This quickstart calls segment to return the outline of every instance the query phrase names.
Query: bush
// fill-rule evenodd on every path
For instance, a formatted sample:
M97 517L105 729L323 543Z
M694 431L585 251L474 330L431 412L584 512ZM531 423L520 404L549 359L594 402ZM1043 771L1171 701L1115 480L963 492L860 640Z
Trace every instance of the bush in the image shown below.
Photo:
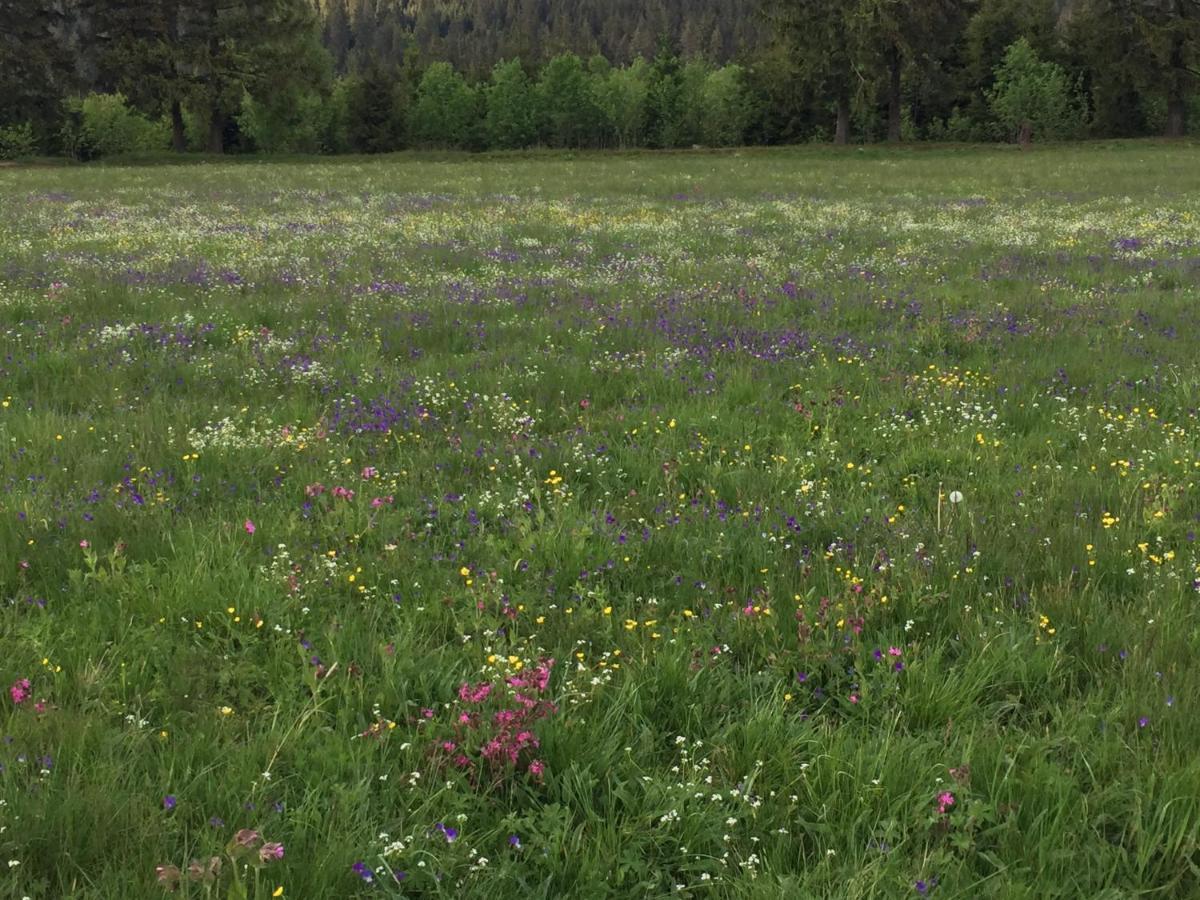
M477 93L448 62L434 62L425 72L418 86L416 100L409 126L415 141L426 146L439 148L468 149L476 144L479 125Z
M26 122L19 125L0 127L0 160L12 160L32 156L36 153L37 145L31 123Z
M264 100L257 100L249 94L242 97L241 111L238 115L238 127L253 143L255 149L266 154L315 154L323 149L325 135L329 130L326 118L331 112L329 105L316 91L296 91Z
M1036 134L1053 139L1076 137L1084 127L1084 106L1064 70L1054 63L1041 60L1024 37L1009 47L1001 64L996 70L996 83L989 95L992 112L1012 137L1019 137L1024 142Z
M629 67L611 69L606 77L595 84L593 94L602 113L605 126L615 138L617 145L623 148L639 145L643 143L647 119L650 69L644 58L638 57Z
M69 153L79 159L90 159L130 153L163 151L170 148L170 131L166 121L153 122L128 106L124 94L90 94L84 98L65 101L67 120L62 136Z
M753 102L745 83L744 70L736 65L727 65L708 74L703 87L703 102L708 114L702 118L702 132L705 143L711 146L736 146L741 144L754 113Z
M533 87L518 59L497 63L492 72L491 82L486 89L487 108L485 122L487 138L491 147L504 149L521 148L533 143L537 135L537 107Z
M552 58L542 69L536 92L537 100L541 108L544 141L551 146L564 148L585 146L593 142L602 125L603 115L596 105L590 76L579 57L572 53L565 53Z

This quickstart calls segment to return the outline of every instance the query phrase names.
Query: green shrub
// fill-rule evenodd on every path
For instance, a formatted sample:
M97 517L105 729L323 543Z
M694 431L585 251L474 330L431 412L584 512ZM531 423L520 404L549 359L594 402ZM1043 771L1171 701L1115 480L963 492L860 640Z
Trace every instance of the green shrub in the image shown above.
M129 107L125 97L121 93L107 94L92 93L82 99L76 98L66 101L66 123L63 130L63 141L69 153L79 159L91 159L122 154L168 150L170 145L170 132L168 124L163 121L154 122Z
M316 91L296 91L266 99L256 99L248 93L244 94L240 112L237 118L239 128L251 141L255 150L266 153L316 153L322 151L323 137L327 131L325 119L330 110L324 98Z
M1082 130L1085 118L1084 107L1074 86L1062 68L1054 63L1041 60L1026 39L1022 38L1009 47L1001 64L996 70L996 83L989 96L992 112L1012 136L1027 140L1034 134L1053 139L1063 139L1077 136Z
M415 142L430 147L460 149L469 149L476 143L480 122L477 93L449 63L435 61L425 72L418 86L416 100L409 126Z
M12 160L32 156L36 153L37 146L31 123L26 122L21 124L4 127L0 127L0 160Z

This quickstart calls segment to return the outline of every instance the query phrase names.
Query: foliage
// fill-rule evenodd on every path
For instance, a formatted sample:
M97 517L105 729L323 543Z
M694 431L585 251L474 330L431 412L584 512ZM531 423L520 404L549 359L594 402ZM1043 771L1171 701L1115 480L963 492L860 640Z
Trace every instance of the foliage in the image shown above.
M644 140L647 118L650 74L649 67L645 60L640 59L626 67L614 67L593 85L593 97L603 116L606 124L615 137L616 144L623 149L641 145Z
M916 0L904 3L888 0L763 0L752 5L726 0L656 0L634 5L587 0L430 0L418 4L359 0L165 0L135 7L117 0L46 5L25 16L18 0L0 0L0 126L30 123L39 148L56 153L74 126L64 121L66 96L121 93L130 107L152 120L167 118L175 150L286 152L386 152L412 145L462 149L660 147L824 141L1002 140L1013 130L995 115L996 77L1010 45L1025 39L1040 61L1059 66L1068 82L1069 108L1050 130L1061 135L1123 136L1187 134L1200 76L1200 6L1151 0ZM436 64L418 115L418 90L427 69ZM429 91L437 89L453 102L444 115Z
M1079 134L1083 125L1082 107L1066 73L1055 63L1040 60L1028 41L1020 39L1009 48L1003 61L996 71L996 82L989 96L992 111L1000 123L1014 136L1023 129L1030 129L1034 134L1053 139L1070 138Z
M33 156L37 151L37 144L31 123L25 123L4 127L0 125L0 160L13 160Z
M169 147L168 131L164 122L153 122L129 107L124 95L117 94L94 94L67 102L68 123L64 130L64 143L77 159L90 159L125 154L162 151Z
M536 94L544 142L553 147L578 147L594 143L598 129L599 113L591 86L589 74L580 58L571 52L554 57L543 68L537 86Z
M729 65L708 73L704 83L701 103L705 112L701 120L702 142L711 146L735 146L740 144L755 113L753 100L746 86L744 70L737 65Z
M538 138L538 98L520 60L514 59L497 63L492 72L490 84L485 89L486 104L485 129L489 146L500 149L524 148L530 145Z
M479 101L477 93L449 63L440 62L429 65L419 83L408 129L415 143L427 147L467 149L473 146L477 138Z
M407 97L404 83L398 72L385 69L378 65L372 65L359 75L342 79L336 94L344 104L345 116L345 140L349 148L360 153L379 153L397 150L405 146Z

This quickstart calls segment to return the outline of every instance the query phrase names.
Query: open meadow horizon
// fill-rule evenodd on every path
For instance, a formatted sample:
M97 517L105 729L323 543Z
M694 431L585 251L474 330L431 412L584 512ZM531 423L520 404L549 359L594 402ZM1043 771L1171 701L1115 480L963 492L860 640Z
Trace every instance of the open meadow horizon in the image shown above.
M1200 171L1195 143L1115 141L1015 148L972 146L307 159L0 167L0 899L489 897L578 898L1100 898L1200 896L1200 492Z

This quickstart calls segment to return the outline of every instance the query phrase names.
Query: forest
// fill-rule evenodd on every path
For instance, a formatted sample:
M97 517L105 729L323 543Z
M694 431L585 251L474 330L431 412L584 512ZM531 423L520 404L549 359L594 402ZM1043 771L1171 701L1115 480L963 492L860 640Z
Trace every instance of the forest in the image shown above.
M1002 141L1187 135L1200 125L1199 0L685 0L167 0L133 3L118 0L0 0L0 158L59 155L80 159L166 152L251 153L378 153L404 149L647 148L789 144L807 142Z

